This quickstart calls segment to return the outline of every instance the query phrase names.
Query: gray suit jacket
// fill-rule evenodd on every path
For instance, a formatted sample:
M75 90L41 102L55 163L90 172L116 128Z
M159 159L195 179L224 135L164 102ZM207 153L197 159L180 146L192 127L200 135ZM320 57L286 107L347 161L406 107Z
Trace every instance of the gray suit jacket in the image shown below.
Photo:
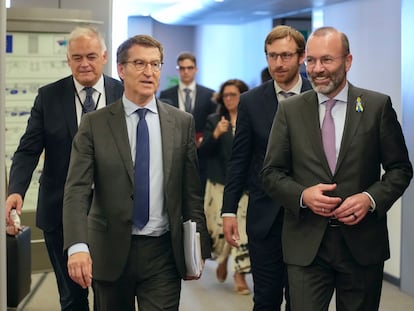
M77 134L74 139L68 175L65 190L63 217L65 249L76 243L83 242L89 245L93 263L93 275L96 280L112 281L118 278L124 269L130 247L132 224L134 182L134 172L122 99L110 106L84 116ZM209 237L206 229L194 138L194 121L192 116L157 100L162 137L164 184L164 201L169 219L171 237L177 269L181 276L185 276L185 266L183 257L182 226L183 221L190 219L197 222L197 228L201 235L203 258L210 257ZM89 199L92 183L94 183L93 199L89 214Z
M337 189L332 195L344 199L354 194L366 191L371 194L376 203L375 213L368 213L361 222L353 226L341 226L344 239L355 259L363 266L382 262L390 256L388 238L386 212L403 193L412 178L412 169L401 128L389 96L349 85L348 104L343 135L335 173L331 173L323 150L316 93L312 90L287 100L280 104L270 136L262 174L265 189L273 198L281 201L286 210L282 238L284 258L287 263L304 266L310 264L316 255L327 226L328 219L315 214L309 209L301 208L299 204L301 195L304 189L319 183L337 183ZM364 110L358 113L355 108L356 98L360 97ZM381 174L381 165L385 172Z

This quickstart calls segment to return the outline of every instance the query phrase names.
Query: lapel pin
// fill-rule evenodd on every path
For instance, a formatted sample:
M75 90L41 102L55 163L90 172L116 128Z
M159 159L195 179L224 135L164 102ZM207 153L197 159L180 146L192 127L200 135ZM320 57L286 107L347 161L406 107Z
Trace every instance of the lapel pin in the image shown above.
M361 101L361 98L358 96L356 100L355 106L356 112L363 112L364 109Z

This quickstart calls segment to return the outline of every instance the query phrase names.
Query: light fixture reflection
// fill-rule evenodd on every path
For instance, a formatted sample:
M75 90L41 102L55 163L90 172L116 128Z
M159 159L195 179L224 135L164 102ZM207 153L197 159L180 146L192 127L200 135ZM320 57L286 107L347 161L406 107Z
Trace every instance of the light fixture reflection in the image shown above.
M150 16L161 23L172 24L179 21L182 17L195 11L201 10L203 7L203 0L181 0L175 4L168 7L164 9L157 11Z

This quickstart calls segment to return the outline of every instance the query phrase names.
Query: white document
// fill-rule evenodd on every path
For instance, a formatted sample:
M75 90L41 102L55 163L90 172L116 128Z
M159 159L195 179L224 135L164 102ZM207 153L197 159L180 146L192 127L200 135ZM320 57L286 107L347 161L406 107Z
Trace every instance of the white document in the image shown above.
M201 274L202 266L201 247L200 236L199 232L196 232L196 222L189 220L183 223L184 254L185 258L186 272L187 276L199 277Z

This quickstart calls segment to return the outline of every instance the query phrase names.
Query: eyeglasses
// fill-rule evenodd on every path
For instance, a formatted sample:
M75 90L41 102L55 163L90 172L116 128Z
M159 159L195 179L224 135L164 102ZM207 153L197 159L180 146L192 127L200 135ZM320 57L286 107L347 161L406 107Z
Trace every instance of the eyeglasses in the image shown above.
M313 67L317 64L318 60L323 67L331 65L336 61L334 60L341 58L343 58L347 55L342 55L340 56L335 57L329 56L324 56L320 58L308 57L306 57L304 62L307 67Z
M230 97L231 98L237 97L239 95L236 93L223 93L222 96L224 98Z
M285 52L281 53L269 52L271 53L266 53L267 58L273 60L273 61L277 61L279 55L282 61L282 62L286 62L290 61L295 54L297 54L297 52L289 53L291 52Z
M195 69L195 66L176 66L176 69L181 71L185 71L186 70L191 71Z
M152 71L154 72L158 72L161 70L163 63L158 61L148 62L147 62L140 60L135 60L131 61L125 61L124 64L128 64L129 63L133 65L137 71L142 71L150 65Z

